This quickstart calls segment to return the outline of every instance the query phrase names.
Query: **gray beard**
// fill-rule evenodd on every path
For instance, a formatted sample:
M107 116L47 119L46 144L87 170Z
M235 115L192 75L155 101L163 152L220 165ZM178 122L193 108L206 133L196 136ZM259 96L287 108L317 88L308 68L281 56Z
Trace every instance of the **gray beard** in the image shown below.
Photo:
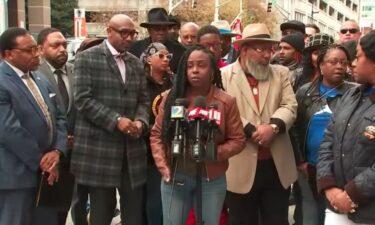
M272 72L270 67L269 64L265 65L262 65L254 62L250 59L249 59L245 61L245 72L250 73L256 80L260 81L264 81L268 80L271 75Z

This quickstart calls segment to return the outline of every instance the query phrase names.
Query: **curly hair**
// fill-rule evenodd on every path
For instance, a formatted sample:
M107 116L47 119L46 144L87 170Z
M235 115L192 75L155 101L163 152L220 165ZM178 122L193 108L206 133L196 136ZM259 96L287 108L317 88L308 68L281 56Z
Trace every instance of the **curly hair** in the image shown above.
M189 85L187 77L187 65L188 59L193 51L201 51L205 53L209 56L210 61L210 65L213 72L213 76L212 84L221 89L224 90L221 77L221 73L219 69L216 64L216 59L214 55L208 50L203 46L199 45L195 45L186 50L186 51L180 60L178 70L175 76L174 82L169 94L167 97L164 108L164 116L162 126L162 139L165 144L169 144L173 137L171 126L171 108L175 103L176 98L184 98L186 95L187 88Z

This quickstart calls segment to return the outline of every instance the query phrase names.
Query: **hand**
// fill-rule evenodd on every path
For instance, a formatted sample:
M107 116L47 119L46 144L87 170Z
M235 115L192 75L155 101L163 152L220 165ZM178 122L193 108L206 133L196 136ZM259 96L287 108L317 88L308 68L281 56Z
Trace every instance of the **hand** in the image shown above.
M68 135L67 145L68 149L72 149L73 148L74 140L74 136L72 135Z
M326 197L332 206L334 207L334 205L332 205L333 202L336 196L342 192L343 192L343 190L336 187L331 187L333 188L326 189L325 192Z
M136 130L133 134L133 132L130 133L130 137L131 136L134 138L138 138L142 135L143 131L143 123L141 121L135 120L137 121L132 122L133 127L137 128L136 129Z
M171 173L169 168L167 167L165 168L161 170L160 169L161 176L162 174L162 179L166 182L168 182L166 183L170 182L171 178Z
M306 162L302 162L304 163L300 163L298 166L298 171L299 171L303 174L306 179L309 179L308 167L308 163Z
M53 168L49 173L48 178L47 180L49 185L53 186L55 182L58 182L59 178L59 171L57 167Z
M335 197L331 205L340 212L343 213L348 213L352 211L354 209L349 197L345 191L341 191L343 192L338 193Z
M117 127L122 133L130 135L131 133L135 133L137 132L137 128L133 125L133 122L129 119L125 117L121 117L118 121L117 123Z
M256 130L253 134L252 136L252 140L262 146L269 146L274 136L274 135L272 127L268 124L262 124L256 126Z
M41 160L40 163L40 167L42 171L46 171L49 172L53 170L54 168L58 166L60 158L60 154L56 150L52 150L43 155Z

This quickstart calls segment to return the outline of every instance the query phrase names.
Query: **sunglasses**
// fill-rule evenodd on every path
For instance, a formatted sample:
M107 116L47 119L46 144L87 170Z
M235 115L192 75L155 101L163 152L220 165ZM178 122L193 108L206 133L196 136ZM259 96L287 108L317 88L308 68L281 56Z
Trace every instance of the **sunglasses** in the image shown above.
M154 54L156 55L160 58L158 59L164 59L165 58L170 61L173 57L173 54L171 53L166 54L164 53L158 52Z
M354 28L350 29L341 29L340 32L342 34L346 34L348 31L350 34L354 34L358 32L358 29Z

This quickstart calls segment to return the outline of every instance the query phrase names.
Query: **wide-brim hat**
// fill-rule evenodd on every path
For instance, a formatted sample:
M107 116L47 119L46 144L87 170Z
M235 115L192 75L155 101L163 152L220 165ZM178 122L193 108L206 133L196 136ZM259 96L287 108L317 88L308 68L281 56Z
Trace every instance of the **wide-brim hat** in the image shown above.
M215 26L219 31L221 35L235 37L233 36L237 36L237 33L232 32L229 22L225 20L217 20L212 22L211 21L211 25Z
M279 43L279 41L272 39L269 31L266 25L262 23L253 23L255 24L250 24L245 27L242 34L242 38L233 42L239 46L240 46L245 43L253 41L266 41L275 43Z
M167 11L163 8L153 8L149 10L147 16L147 22L141 23L140 26L146 28L153 25L167 25L167 26L177 24L174 22L169 20L169 17Z

